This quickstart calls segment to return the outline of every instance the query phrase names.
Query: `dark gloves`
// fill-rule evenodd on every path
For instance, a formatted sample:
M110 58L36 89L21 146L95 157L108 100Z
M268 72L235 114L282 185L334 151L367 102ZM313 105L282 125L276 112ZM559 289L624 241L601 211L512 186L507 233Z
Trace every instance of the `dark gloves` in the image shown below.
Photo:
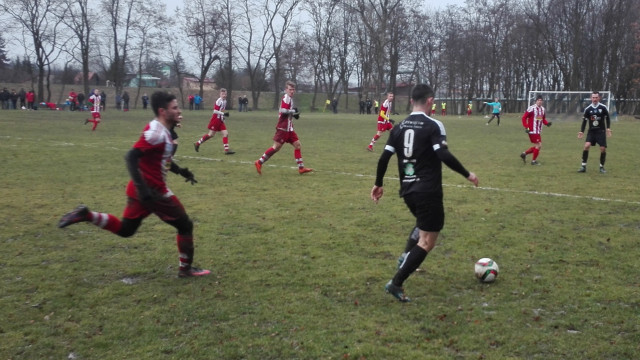
M224 116L226 117L230 117L230 113L228 112L224 112Z
M552 123L550 120L546 126L549 127L553 124Z
M194 174L187 168L182 168L179 170L179 174L185 178L185 182L191 182L192 186L193 185L198 182L194 177Z
M294 110L293 116L295 119L299 119L300 113L297 107L292 109Z
M395 120L391 119L389 119L389 121L391 124L395 124Z

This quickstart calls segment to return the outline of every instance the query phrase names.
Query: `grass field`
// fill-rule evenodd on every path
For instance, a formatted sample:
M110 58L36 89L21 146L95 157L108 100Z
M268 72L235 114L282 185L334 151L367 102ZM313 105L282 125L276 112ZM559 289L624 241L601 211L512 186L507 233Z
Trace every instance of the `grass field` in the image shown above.
M413 302L403 305L383 291L414 222L398 194L395 166L389 168L385 196L377 206L369 198L378 157L388 136L379 141L374 154L365 149L376 128L374 115L304 114L297 123L305 164L316 172L299 176L288 144L264 165L262 177L257 175L253 163L272 143L276 115L272 112L232 113L228 123L234 156L224 156L219 136L207 141L196 154L191 144L204 133L210 112L186 112L176 161L192 170L200 183L192 186L170 173L169 183L195 222L196 264L213 270L212 277L185 279L176 278L178 261L173 228L150 216L133 238L123 239L87 223L61 230L55 226L61 215L82 203L96 210L120 215L125 203L124 188L128 180L123 157L152 115L141 110L124 113L109 110L95 133L82 124L87 113L0 111L0 147L3 169L0 173L0 243L5 251L0 261L0 359L604 359L633 359L640 351L638 236L640 232L637 147L640 122L624 117L612 125L606 175L597 173L598 149L592 149L587 174L578 174L583 141L577 139L578 119L557 121L543 132L542 166L524 165L518 155L529 146L517 113L504 116L501 126L486 126L484 117L443 117L451 150L481 181L477 190L455 172L444 170L446 223L438 244L417 272L404 285ZM480 257L491 257L500 264L501 274L494 284L480 284L473 275L473 263Z

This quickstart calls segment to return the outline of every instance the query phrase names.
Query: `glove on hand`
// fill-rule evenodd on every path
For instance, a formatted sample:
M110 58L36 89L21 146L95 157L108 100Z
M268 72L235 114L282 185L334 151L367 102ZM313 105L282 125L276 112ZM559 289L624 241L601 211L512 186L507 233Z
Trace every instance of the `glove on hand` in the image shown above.
M185 182L191 182L192 186L193 185L198 182L197 181L194 177L194 174L187 168L182 168L179 173L179 174L185 178Z
M546 126L549 127L553 124L552 123L550 120Z
M293 116L295 119L299 119L300 113L297 107L292 109L294 110Z

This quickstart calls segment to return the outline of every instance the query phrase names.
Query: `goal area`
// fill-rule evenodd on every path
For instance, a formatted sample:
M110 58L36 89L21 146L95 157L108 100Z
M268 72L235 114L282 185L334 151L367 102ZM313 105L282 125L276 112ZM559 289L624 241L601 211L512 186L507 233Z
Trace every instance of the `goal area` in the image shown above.
M585 109L591 102L591 97L592 91L556 91L530 90L528 97L528 105L534 104L537 97L542 96L546 113L551 117L556 119L563 118L571 118L582 115ZM614 109L611 107L613 99L610 91L599 91L601 98L600 102L608 107L612 120L616 118Z

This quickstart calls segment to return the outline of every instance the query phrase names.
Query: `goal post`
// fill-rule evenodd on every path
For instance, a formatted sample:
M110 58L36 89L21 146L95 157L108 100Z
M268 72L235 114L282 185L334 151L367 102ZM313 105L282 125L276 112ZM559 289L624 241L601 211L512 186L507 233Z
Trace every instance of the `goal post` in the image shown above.
M559 118L563 116L567 118L581 115L586 107L591 103L591 97L592 91L557 91L535 90L530 90L528 96L528 106L534 104L537 97L542 95L544 102L544 106L547 114L551 117ZM617 120L616 111L611 107L613 100L611 91L599 91L601 98L600 102L608 107L612 120Z

